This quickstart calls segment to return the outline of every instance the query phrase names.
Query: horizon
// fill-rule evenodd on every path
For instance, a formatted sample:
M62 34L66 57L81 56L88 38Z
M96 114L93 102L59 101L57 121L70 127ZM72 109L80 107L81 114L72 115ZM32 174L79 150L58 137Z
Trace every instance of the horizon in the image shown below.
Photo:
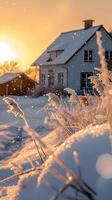
M16 0L12 0L8 1L0 0L0 19L1 29L0 38L0 42L5 41L11 45L17 55L17 60L23 69L28 68L37 58L52 42L62 32L83 28L83 20L90 18L95 20L94 25L103 24L107 30L111 30L111 7L112 3L110 0L104 1L99 0L97 3L97 1L91 2L91 7L89 0L74 2L74 0L67 0L55 1L48 0L47 2L44 0L31 0L33 1L27 0L22 1Z

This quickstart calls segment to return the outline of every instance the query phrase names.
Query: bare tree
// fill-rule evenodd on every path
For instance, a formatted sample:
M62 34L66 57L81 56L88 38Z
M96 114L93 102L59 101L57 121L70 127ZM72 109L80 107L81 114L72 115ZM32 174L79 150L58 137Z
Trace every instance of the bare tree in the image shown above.
M7 61L0 64L0 73L1 75L7 73L14 72L18 72L19 70L18 62L13 60L11 61Z
M38 81L39 75L39 69L36 67L32 67L28 68L25 72L26 74L30 76L33 80Z

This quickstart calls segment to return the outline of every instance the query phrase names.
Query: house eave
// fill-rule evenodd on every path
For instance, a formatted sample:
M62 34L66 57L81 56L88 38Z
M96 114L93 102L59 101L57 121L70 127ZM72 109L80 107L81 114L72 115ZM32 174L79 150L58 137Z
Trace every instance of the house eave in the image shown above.
M66 64L64 63L59 63L57 64L42 64L37 66L42 67L46 67L59 66L57 67L61 66L64 66Z

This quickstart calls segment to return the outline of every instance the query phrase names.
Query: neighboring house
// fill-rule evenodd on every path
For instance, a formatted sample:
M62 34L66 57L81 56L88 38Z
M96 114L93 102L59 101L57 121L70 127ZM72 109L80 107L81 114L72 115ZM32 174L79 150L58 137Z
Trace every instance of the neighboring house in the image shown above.
M85 90L91 91L92 87L90 82L91 81L87 78L97 72L94 69L100 67L100 63L98 53L98 48L96 38L96 32L99 31L102 33L103 46L105 49L105 53L106 59L110 62L112 62L112 38L110 35L103 26L104 25L93 26L93 20L84 20L84 28L80 30L75 30L62 33L60 35L45 51L32 65L33 66L39 66L40 73L40 77L39 84L44 87L48 88L61 87L69 87L74 89L80 93L81 93Z
M30 91L38 84L35 81L30 78L24 73L7 73L0 77L0 95L27 95L29 91Z

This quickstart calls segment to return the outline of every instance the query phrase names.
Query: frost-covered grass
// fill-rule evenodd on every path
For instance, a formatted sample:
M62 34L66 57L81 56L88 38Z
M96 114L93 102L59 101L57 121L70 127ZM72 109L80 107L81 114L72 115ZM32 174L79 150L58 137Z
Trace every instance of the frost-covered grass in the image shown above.
M74 199L81 200L110 200L112 197L111 183L112 185L112 105L112 78L111 74L108 70L104 55L104 50L102 46L101 34L98 31L97 35L97 39L101 64L101 69L99 75L90 78L93 83L95 88L98 92L98 96L93 96L86 94L82 97L77 95L75 91L68 88L64 89L71 95L70 98L60 98L51 93L47 94L48 98L44 97L35 99L29 98L6 97L2 102L3 108L2 112L5 112L6 116L4 123L7 129L15 124L20 127L22 127L22 136L24 132L27 136L21 142L21 146L15 150L13 154L0 162L0 196L2 200L31 200L31 199L35 200L39 199L46 200L66 199L70 200ZM1 152L4 148L3 144L10 139L4 137L3 132L1 135ZM9 113L6 114L6 108L3 101L7 104ZM43 129L49 133L47 134L43 134ZM40 131L39 126L44 127ZM7 133L5 130L4 134Z
M17 102L25 113L27 119L29 124L34 128L34 129L40 125L41 126L43 121L41 121L41 119L43 120L43 115L45 115L45 111L43 114L41 111L42 107L43 108L47 101L47 98L45 97L36 98L32 98L29 96L9 96L11 97ZM23 125L23 121L20 119L18 119L14 116L7 112L7 106L3 100L3 97L0 97L0 113L1 111L0 119L0 123L1 125L5 124L9 124L10 123L14 125L22 126Z
M2 148L2 151L0 151L0 160L7 156L7 155L11 155L11 153L16 151L20 146L22 140L24 143L25 138L28 137L25 130L24 129L24 121L20 118L15 117L14 115L8 112L7 106L5 102L3 101L3 97L0 97L0 139L1 137L0 144L0 148ZM47 114L47 112L44 108L44 105L45 107L47 101L47 97L42 97L34 99L35 98L27 97L21 97L13 96L12 98L16 101L23 111L25 115L25 117L31 127L32 128L37 131L38 131L40 135L47 135L47 134L51 129L47 126L46 126L44 122L44 118ZM5 144L5 148L3 148L4 146Z

